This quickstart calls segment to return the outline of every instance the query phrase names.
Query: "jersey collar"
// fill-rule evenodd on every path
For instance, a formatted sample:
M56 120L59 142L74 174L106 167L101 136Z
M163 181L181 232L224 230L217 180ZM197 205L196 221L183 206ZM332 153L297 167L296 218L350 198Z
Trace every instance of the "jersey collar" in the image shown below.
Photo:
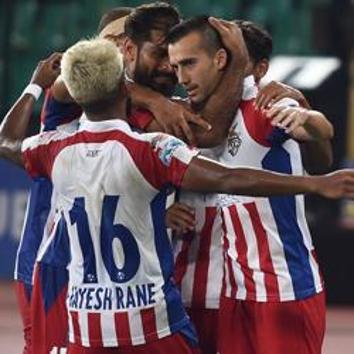
M85 115L84 114L82 118L80 121L80 125L79 129L80 131L84 130L93 131L101 131L117 129L124 129L122 130L130 129L129 124L125 121L121 119L112 119L101 121L91 121L87 119Z

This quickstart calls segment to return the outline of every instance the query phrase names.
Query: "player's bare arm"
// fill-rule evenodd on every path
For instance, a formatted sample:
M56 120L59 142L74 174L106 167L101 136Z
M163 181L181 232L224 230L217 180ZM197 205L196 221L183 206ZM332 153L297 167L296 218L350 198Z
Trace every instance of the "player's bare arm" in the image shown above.
M316 174L326 172L331 166L333 162L333 153L330 141L333 136L333 126L321 112L310 110L300 107L273 107L267 114L273 125L285 130L291 137L301 143L301 149L304 160L304 167L309 173Z
M331 142L328 140L321 140L319 141L307 141L299 145L300 146L303 162L304 167L307 172L311 174L322 174L328 172L331 168L333 164L333 151Z
M253 169L239 168L229 168L205 158L197 156L193 159L186 172L181 185L183 189L199 192L214 192L230 194L257 196L300 194L308 193L311 194L318 194L327 198L341 198L345 197L354 198L354 170L341 170L327 175L319 176L307 176L309 177L287 175Z
M294 139L298 141L306 141L329 140L333 138L334 132L332 124L328 120L320 111L310 110L300 107L288 107L274 106L268 110L266 114L267 118L271 119L271 124L282 129Z
M21 150L21 145L22 141L25 137L26 133L31 117L36 100L34 93L29 92L25 90L25 92L10 109L6 115L0 127L0 157L4 158L22 166L23 164ZM48 58L39 62L30 81L30 84L36 85L42 90L51 86L60 73L60 65L61 53L54 53Z
M202 130L207 131L211 129L211 125L203 119L197 114L192 112L191 109L180 103L164 96L160 93L149 88L135 83L128 83L127 81L126 85L133 104L135 106L144 108L148 110L154 115L155 119L153 122L148 125L146 130L150 132L161 131L178 137L193 145L197 144L189 124L198 126Z
M200 113L204 118L212 124L213 129L207 132L203 131L196 127L195 131L199 147L209 147L218 145L223 142L226 136L239 105L242 94L243 82L245 75L245 71L248 60L248 52L240 29L235 23L219 19L210 18L210 23L219 33L223 43L228 52L228 64L222 79L220 83L213 94L202 109Z

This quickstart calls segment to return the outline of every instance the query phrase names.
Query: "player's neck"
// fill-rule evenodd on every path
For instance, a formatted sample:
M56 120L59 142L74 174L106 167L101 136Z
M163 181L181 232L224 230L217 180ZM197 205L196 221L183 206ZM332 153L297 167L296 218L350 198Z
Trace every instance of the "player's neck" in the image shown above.
M86 110L85 111L86 116L88 120L99 122L97 121L102 121L114 119L121 119L126 121L127 119L127 98L118 97L112 104L107 104L101 107L99 111L95 112L90 112Z

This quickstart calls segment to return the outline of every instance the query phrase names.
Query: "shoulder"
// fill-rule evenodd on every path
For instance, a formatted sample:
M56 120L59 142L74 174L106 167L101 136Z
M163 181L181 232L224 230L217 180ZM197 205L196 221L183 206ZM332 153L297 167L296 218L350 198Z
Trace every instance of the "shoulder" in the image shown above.
M145 141L143 142L149 146L146 147L150 154L154 155L154 159L158 160L163 165L167 167L171 165L173 161L178 161L184 164L189 164L193 157L199 154L198 150L188 146L186 143L179 139L170 135L162 133L146 133L144 134L138 134L140 141Z
M45 146L53 142L65 140L69 135L70 134L64 131L49 131L47 132L43 132L34 136L25 139L22 144L22 151L31 150L35 149L42 146Z

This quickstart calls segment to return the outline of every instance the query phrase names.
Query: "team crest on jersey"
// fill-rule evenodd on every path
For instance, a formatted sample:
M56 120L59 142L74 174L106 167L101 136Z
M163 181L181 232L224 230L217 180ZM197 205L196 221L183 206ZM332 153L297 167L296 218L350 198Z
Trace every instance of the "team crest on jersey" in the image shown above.
M227 140L228 147L228 151L232 156L236 156L242 143L242 140L239 133L237 131L237 122L235 125L231 127Z
M169 166L171 162L173 154L174 154L175 150L184 145L185 144L181 141L177 139L170 137L161 134L154 138L151 143L155 151L159 152L158 153L159 158L164 165Z

